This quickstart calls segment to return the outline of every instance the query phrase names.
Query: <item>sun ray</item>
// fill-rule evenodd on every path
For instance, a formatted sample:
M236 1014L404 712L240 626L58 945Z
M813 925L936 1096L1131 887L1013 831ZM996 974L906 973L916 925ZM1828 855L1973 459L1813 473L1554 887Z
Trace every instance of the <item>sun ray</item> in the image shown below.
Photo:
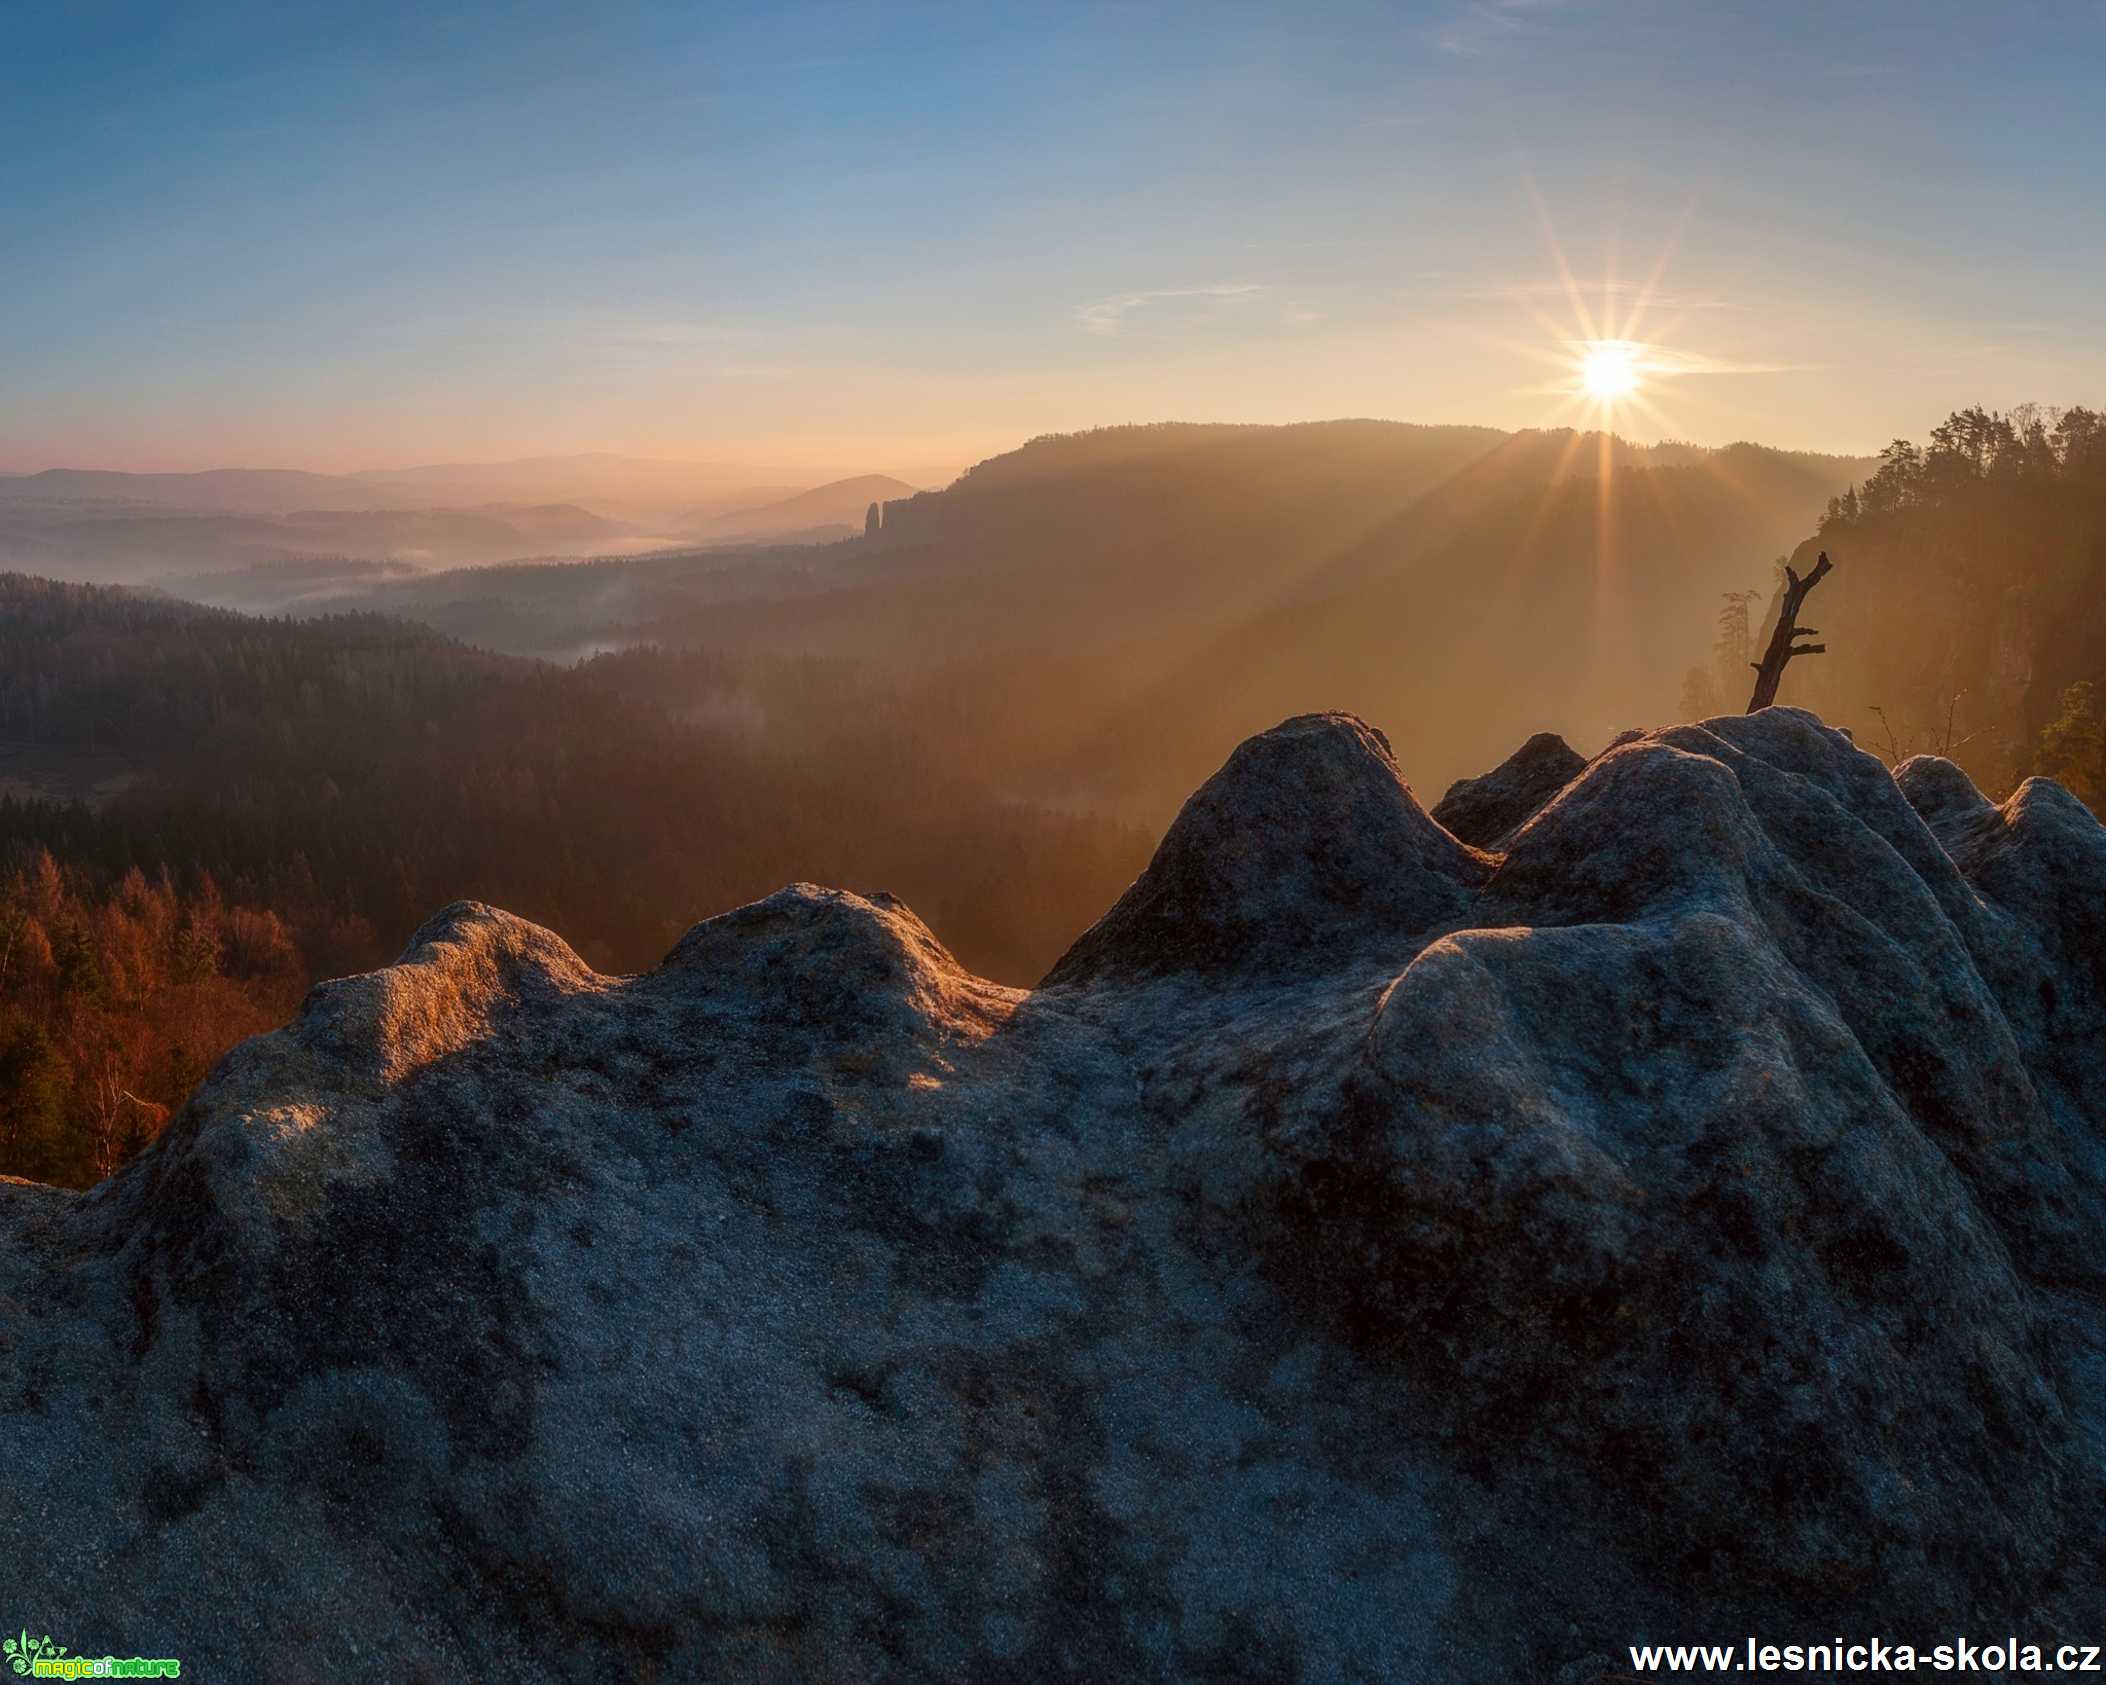
M1645 315L1695 213L1697 196L1692 194L1667 239L1651 272L1640 289L1631 311L1623 325L1623 337L1636 340L1641 338ZM1673 324L1659 337L1671 337Z
M1581 291L1566 259L1562 245L1558 239L1547 205L1531 176L1525 178L1526 190L1534 206L1543 235L1558 269L1563 288L1586 337L1591 340L1602 337L1588 311Z
M1570 470L1574 459L1586 445L1586 431L1576 428L1570 430L1556 461L1536 497L1530 520L1523 533L1519 548L1522 553L1528 553L1549 517L1555 500L1568 495ZM1564 415L1566 406L1558 412L1558 419Z
M1594 646L1604 650L1632 634L1628 598L1643 559L1625 551L1633 515L1654 509L1679 548L1681 534L1680 480L1644 471L1650 447L1641 441L1677 437L1671 400L1680 380L1732 367L1682 347L1677 337L1697 304L1664 291L1671 267L1697 207L1692 195L1660 250L1624 279L1619 231L1606 225L1599 247L1600 272L1584 281L1576 274L1542 194L1524 164L1521 175L1555 275L1554 286L1512 288L1514 299L1542 333L1542 341L1526 345L1488 335L1477 336L1517 360L1555 368L1552 380L1522 389L1546 400L1545 429L1566 429L1547 482L1537 491L1517 548L1525 553L1553 520L1592 528ZM1560 293L1569 316L1562 323L1552 318ZM1729 465L1719 465L1721 479L1739 493Z
M1614 233L1605 236L1603 251L1603 294L1600 338L1606 341L1614 341L1627 336L1627 329L1618 325L1616 303L1618 292L1618 245Z

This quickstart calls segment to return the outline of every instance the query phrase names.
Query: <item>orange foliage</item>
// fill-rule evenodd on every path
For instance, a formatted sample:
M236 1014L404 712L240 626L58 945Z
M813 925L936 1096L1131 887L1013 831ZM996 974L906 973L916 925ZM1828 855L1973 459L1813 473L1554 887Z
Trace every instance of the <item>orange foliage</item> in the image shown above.
M235 1042L284 1021L305 989L306 967L282 921L269 910L225 906L210 878L181 893L165 872L153 880L135 868L106 888L39 848L14 869L0 873L0 1172L81 1187L109 1174L159 1134L199 1080Z

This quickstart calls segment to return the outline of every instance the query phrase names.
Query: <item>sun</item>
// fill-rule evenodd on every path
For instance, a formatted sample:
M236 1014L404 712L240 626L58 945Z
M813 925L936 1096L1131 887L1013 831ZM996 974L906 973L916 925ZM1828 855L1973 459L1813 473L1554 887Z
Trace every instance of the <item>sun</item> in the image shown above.
M1588 395L1605 406L1635 393L1640 384L1639 365L1640 347L1626 340L1601 340L1588 343L1581 350L1579 360L1581 383Z
M1686 375L1724 367L1678 345L1676 335L1692 305L1660 291L1681 232L1677 229L1643 280L1617 278L1613 243L1598 288L1576 276L1553 226L1549 211L1531 182L1530 193L1554 269L1553 281L1517 285L1510 290L1545 335L1534 342L1487 336L1498 350L1550 368L1549 381L1519 390L1555 400L1537 426L1568 432L1573 455L1592 442L1600 456L1597 478L1605 489L1614 470L1615 442L1635 429L1651 429L1666 438L1681 432L1661 406ZM1654 323L1656 308L1677 305L1669 319ZM1554 310L1559 293L1569 307L1569 314Z

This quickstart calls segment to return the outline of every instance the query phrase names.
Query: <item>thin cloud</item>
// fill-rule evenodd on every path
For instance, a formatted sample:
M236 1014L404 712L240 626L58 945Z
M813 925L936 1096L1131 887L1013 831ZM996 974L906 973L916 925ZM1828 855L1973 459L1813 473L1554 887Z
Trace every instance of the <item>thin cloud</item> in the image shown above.
M1444 26L1436 38L1437 48L1453 57L1475 59L1498 45L1544 30L1543 19L1549 14L1572 10L1586 4L1588 0L1474 0Z
M1076 320L1085 332L1102 337L1115 337L1124 331L1128 318L1136 312L1165 300L1207 300L1232 303L1247 300L1269 289L1251 282L1183 288L1158 289L1120 294L1079 305L1075 311Z

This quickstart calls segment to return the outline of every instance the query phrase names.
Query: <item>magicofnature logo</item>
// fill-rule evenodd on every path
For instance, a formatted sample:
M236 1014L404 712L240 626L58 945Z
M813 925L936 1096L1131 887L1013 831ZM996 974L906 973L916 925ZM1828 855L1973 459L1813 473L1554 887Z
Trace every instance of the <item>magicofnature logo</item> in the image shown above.
M49 1634L33 1639L25 1627L15 1636L0 1641L0 1649L14 1674L68 1680L110 1678L180 1678L179 1659L70 1655L64 1645L54 1643Z

